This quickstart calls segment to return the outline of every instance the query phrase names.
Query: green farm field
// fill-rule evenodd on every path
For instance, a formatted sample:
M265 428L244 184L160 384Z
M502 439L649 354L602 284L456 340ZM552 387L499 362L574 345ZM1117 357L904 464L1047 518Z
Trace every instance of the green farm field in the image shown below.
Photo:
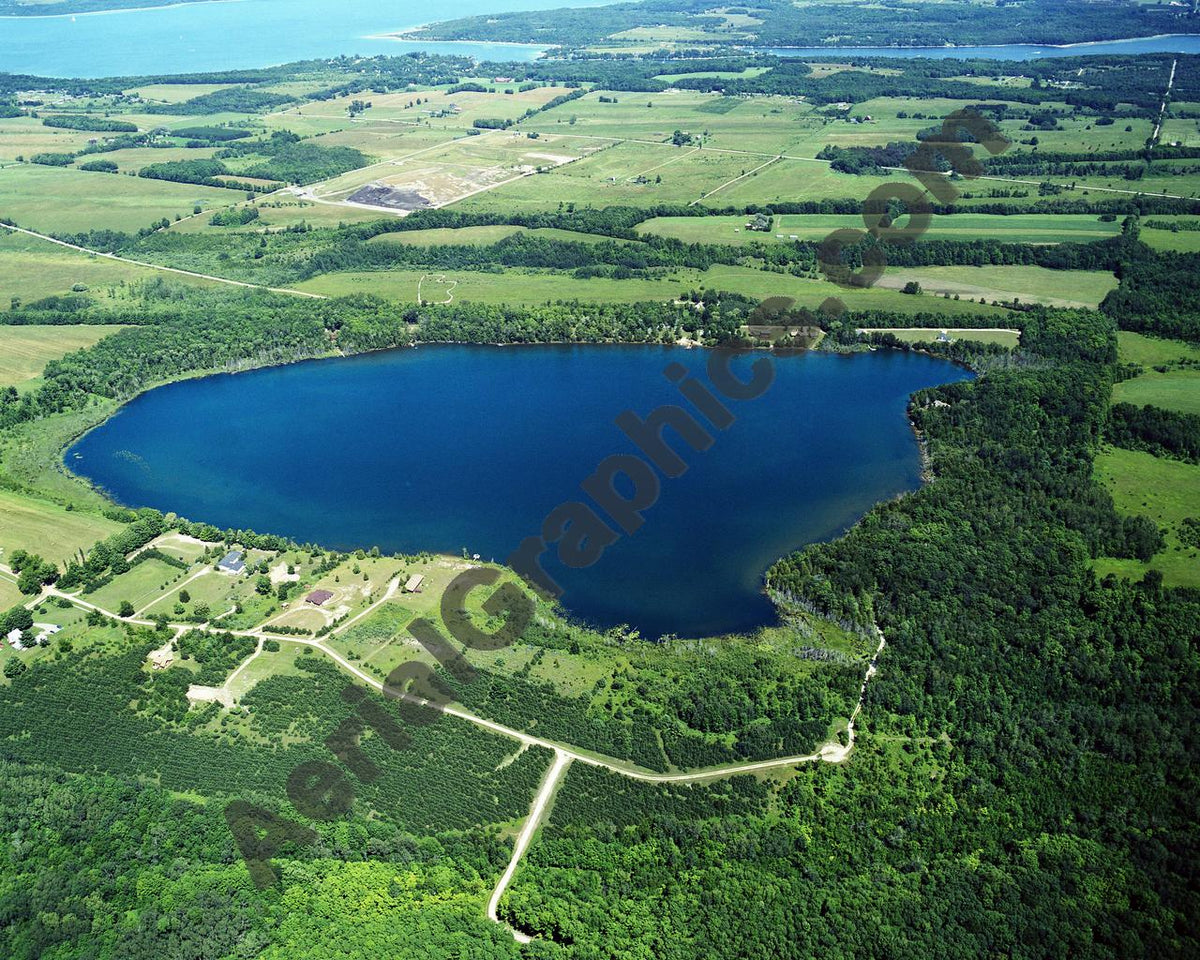
M889 268L876 286L898 290L911 281L918 281L926 293L1005 301L1017 298L1024 302L1038 302L1053 306L1076 307L1096 307L1106 294L1118 285L1113 275L1100 272L1067 270L1050 270L1041 266L1015 266L937 266Z
M1151 227L1143 223L1139 231L1139 239L1154 249L1190 253L1200 252L1200 230L1193 229L1189 230L1182 229L1174 230ZM1147 220L1158 222L1177 222L1195 225L1200 222L1195 217L1174 217L1167 216L1147 218Z
M1099 576L1111 572L1121 576L1139 579L1149 569L1159 569L1168 585L1200 587L1200 551L1181 542L1178 535L1178 523L1186 517L1200 517L1200 466L1155 457L1147 453L1109 448L1094 461L1097 480L1110 492L1119 511L1126 514L1143 514L1165 531L1166 546L1146 564L1136 560L1102 558L1096 561L1095 567Z
M747 216L666 217L649 220L638 226L638 232L675 238L687 243L715 243L741 245L756 243L789 243L794 239L820 241L835 229L864 229L862 217L853 215L776 215L772 220L772 230L763 232L745 230ZM996 215L965 213L934 217L926 235L929 239L966 240L990 238L1007 242L1037 243L1084 242L1116 235L1121 231L1117 222L1101 222L1095 215Z
M1119 383L1114 387L1114 400L1142 406L1147 404L1184 413L1200 415L1200 369L1172 369L1163 374L1150 369L1137 378Z
M77 284L83 284L88 295L98 300L117 300L129 292L130 285L163 274L155 269L70 249L41 238L0 230L0 313L10 309L14 297L23 302L29 302L49 295L70 293ZM205 285L211 281L174 275L177 282Z
M59 358L70 352L87 347L123 328L113 325L48 326L19 325L15 326L0 326L0 387L18 386L39 377L48 361Z
M232 190L30 164L0 168L0 214L21 226L41 232L62 233L101 229L136 231L160 219L191 215L196 205L206 209L235 203L244 195Z
M121 525L98 516L68 510L56 504L19 495L0 489L0 560L16 549L27 549L55 562L62 562L121 528Z
M823 280L816 280L734 266L717 266L705 271L681 269L667 276L621 280L605 278L579 279L555 272L510 269L501 274L461 271L432 272L416 270L330 273L296 284L294 288L334 296L367 293L403 302L416 302L418 281L422 282L422 299L427 302L469 301L502 304L538 304L559 300L587 302L630 302L673 299L685 291L701 287L736 293L755 298L786 296L794 298L799 305L815 309L830 296L840 297L849 309L873 309L918 312L995 314L997 307L930 296L916 297L878 287L864 290L847 290Z
M1182 341L1148 336L1128 331L1119 331L1117 335L1118 339L1118 350L1120 362L1137 363L1148 367L1185 361L1200 362L1200 346Z

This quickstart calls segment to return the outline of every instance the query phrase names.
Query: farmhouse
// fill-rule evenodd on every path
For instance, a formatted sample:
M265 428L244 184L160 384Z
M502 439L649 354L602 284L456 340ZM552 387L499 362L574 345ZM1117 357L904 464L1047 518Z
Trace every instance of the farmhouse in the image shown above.
M314 605L320 607L333 597L334 595L331 591L323 589L318 589L310 593L306 598L306 602Z

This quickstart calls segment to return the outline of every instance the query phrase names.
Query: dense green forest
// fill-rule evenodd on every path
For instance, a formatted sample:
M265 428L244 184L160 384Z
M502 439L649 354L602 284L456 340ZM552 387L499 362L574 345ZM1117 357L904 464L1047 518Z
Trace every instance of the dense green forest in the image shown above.
M1190 31L1191 8L1168 9L1111 2L1092 4L1070 0L1038 0L1034 3L991 6L982 17L977 4L961 1L937 4L895 0L882 4L854 3L808 3L801 6L779 0L763 0L753 5L754 21L733 33L726 31L727 42L752 42L762 45L835 45L852 36L857 45L931 46L1012 43L1067 43ZM592 8L490 14L431 24L419 33L432 38L554 43L571 47L587 45L648 22L668 26L705 27L717 31L723 19L703 0L648 0L642 4L622 3Z
M1153 575L1138 583L1095 579L1087 561L1120 524L1090 478L1116 352L1112 323L1096 313L1047 314L1025 326L1025 348L1053 363L1044 369L1005 370L917 396L913 413L929 444L937 482L915 495L877 508L845 537L778 562L769 577L778 590L843 618L879 622L890 641L879 676L869 689L866 727L850 765L805 767L767 793L755 784L671 789L625 783L597 771L572 770L548 827L506 900L506 914L518 927L569 945L572 955L741 956L1191 956L1200 901L1189 879L1197 852L1194 710L1200 690L1200 595L1163 589Z

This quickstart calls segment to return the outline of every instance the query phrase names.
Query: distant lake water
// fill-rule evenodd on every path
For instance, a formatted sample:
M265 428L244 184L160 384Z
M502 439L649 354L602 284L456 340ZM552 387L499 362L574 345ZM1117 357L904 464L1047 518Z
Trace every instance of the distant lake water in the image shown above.
M86 78L200 72L268 66L297 60L345 55L397 55L416 50L463 55L494 61L531 60L544 49L535 45L388 40L381 36L432 21L492 13L502 9L544 9L564 6L564 0L450 0L449 5L383 0L224 0L90 14L0 18L0 70L45 76ZM1200 52L1200 35L1116 41L1063 48L1018 45L945 48L775 48L762 51L790 56L989 57L1012 60L1091 53ZM565 0L571 6L598 5L606 0Z
M539 535L545 515L566 500L588 500L578 486L610 453L640 453L613 422L626 409L644 417L661 404L685 403L662 370L674 360L703 378L708 353L672 347L616 346L426 346L180 382L140 396L66 452L66 464L127 505L153 507L228 528L256 529L344 550L377 545L387 552L476 553L502 562L525 537ZM545 569L566 588L562 603L572 614L601 627L630 623L649 635L700 636L753 629L773 621L773 609L761 591L770 563L803 545L837 536L877 502L919 486L920 456L905 413L908 396L917 389L970 376L965 370L929 356L880 351L846 357L812 352L774 357L776 381L761 398L729 405L738 419L700 454L667 431L689 468L679 479L663 478L661 495L634 536L622 536L590 569L566 570L548 552ZM734 361L741 376L762 353Z
M198 72L261 67L305 59L353 55L399 55L416 49L501 61L528 60L537 57L543 48L534 45L408 42L379 37L436 19L448 19L489 13L498 10L496 0L449 0L447 5L385 0L225 0L73 16L0 18L0 71L58 77L85 78ZM520 9L540 9L563 6L563 0L519 0ZM586 6L586 0L569 5Z

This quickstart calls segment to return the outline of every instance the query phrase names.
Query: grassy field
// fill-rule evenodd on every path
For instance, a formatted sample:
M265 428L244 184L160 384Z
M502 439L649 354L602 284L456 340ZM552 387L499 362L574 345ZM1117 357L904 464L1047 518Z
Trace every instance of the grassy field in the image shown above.
M1015 329L997 330L976 330L968 328L917 328L862 328L862 332L869 332L891 333L898 339L905 342L934 341L943 331L953 340L968 340L986 343L996 343L1011 349L1019 345L1020 331Z
M80 548L86 550L99 540L119 529L121 525L98 516L67 510L55 504L22 496L5 490L0 490L0 555L0 559L19 548L27 549L55 562L60 562L76 554Z
M21 384L39 377L48 361L91 345L122 328L118 326L91 325L85 326L0 326L0 387Z
M0 214L21 226L41 232L62 233L101 229L135 231L163 218L191 215L196 204L206 208L228 205L244 197L236 191L127 176L85 172L73 169L28 164L0 168Z
M125 93L139 96L145 100L161 103L179 103L193 98L236 86L236 84L209 83L207 84L167 83L145 85L128 89Z
M1117 507L1122 513L1146 515L1165 531L1166 547L1146 564L1135 560L1103 558L1096 561L1095 567L1099 576L1111 572L1132 578L1140 578L1150 567L1161 571L1167 584L1200 588L1200 551L1182 544L1178 536L1178 524L1184 517L1200 517L1200 466L1155 457L1146 453L1111 448L1100 455L1095 462L1096 478L1111 494Z
M775 215L769 232L745 230L746 216L692 217L666 217L649 220L637 227L640 233L671 237L686 242L743 245L754 243L790 243L793 239L820 241L836 228L864 229L862 217L851 215ZM963 240L986 238L1010 242L1035 243L1084 242L1116 235L1120 232L1119 223L1102 223L1094 215L1019 215L1003 216L967 213L935 217L926 235L928 239Z
M1117 333L1119 358L1121 362L1130 362L1149 367L1159 365L1176 363L1182 360L1200 361L1200 346L1181 341L1147 336L1132 332L1120 331Z
M889 268L878 283L880 287L899 290L909 281L917 281L926 293L958 295L964 298L1010 301L1016 298L1024 302L1038 302L1053 306L1076 307L1096 307L1106 294L1118 285L1114 275L1098 272L1048 269L1035 266L928 266Z
M1174 230L1149 227L1144 220L1139 233L1139 238L1149 246L1155 249L1191 253L1200 252L1200 230ZM1186 224L1192 226L1200 225L1200 220L1194 217L1182 216L1158 216L1147 218L1148 221Z
M552 228L529 228L513 225L487 225L458 228L436 228L381 234L371 238L367 243L382 244L395 244L415 246L456 245L484 246L493 244L509 236L519 233L566 242L597 243L611 239L602 235ZM619 240L618 243L639 243L635 241Z
M1148 404L1185 413L1200 415L1200 369L1177 369L1162 373L1149 370L1137 378L1117 384L1114 390L1114 400L1134 404L1139 406Z
M839 296L850 309L880 309L915 312L996 314L995 307L931 296L915 297L879 287L863 290L846 290L824 281L736 266L717 266L705 271L679 269L668 275L617 280L605 278L577 279L568 274L542 271L510 269L501 274L461 271L427 273L420 270L328 273L297 284L296 288L334 296L367 293L404 302L416 302L418 282L422 282L422 298L429 302L473 301L486 303L537 304L560 300L578 300L582 302L630 302L674 299L687 290L703 287L759 298L790 295L801 305L816 308L829 296Z

